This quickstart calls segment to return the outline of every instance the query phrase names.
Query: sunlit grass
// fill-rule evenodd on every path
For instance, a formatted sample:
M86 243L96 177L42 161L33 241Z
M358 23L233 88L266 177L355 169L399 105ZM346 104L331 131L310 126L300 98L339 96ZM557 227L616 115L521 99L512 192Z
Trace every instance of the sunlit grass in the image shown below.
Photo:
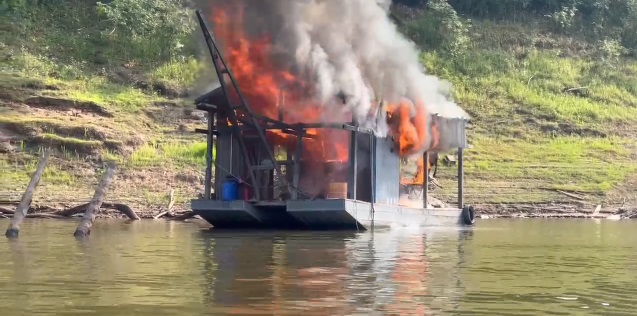
M508 181L535 185L535 189L554 189L559 188L601 194L609 190L615 185L622 182L625 178L637 171L637 163L633 161L631 156L635 146L629 140L568 137L561 137L553 139L540 138L535 141L527 141L516 139L497 139L485 137L479 137L473 140L474 144L473 149L467 151L467 162L466 166L467 176L487 183L491 181ZM474 189L480 190L480 185Z
M469 140L473 147L466 151L466 194L469 202L553 201L565 197L552 193L552 189L580 191L595 196L602 196L637 171L633 156L637 146L631 137L637 135L637 110L637 60L631 59L608 62L593 58L587 46L568 38L548 35L533 24L500 24L489 22L477 22L473 31L474 38L469 49L451 56L432 51L423 53L421 59L428 72L453 82L455 100L473 116ZM33 84L54 86L59 89L34 92L70 99L94 102L114 113L115 119L72 119L57 113L50 117L19 117L0 114L0 123L11 123L41 130L40 145L61 144L66 159L83 163L73 148L96 150L103 160L115 160L123 170L144 169L151 167L180 169L205 166L205 143L180 141L159 135L163 132L174 131L175 127L161 124L144 115L149 106L166 99L151 92L134 88L134 83L115 80L111 76L129 62L142 80L177 88L192 87L203 65L193 57L177 57L156 61L154 53L160 50L153 41L135 43L135 47L99 47L74 32L72 40L63 38L66 27L57 26L52 28L41 27L30 38L11 38L3 48L0 63L0 89L24 98L19 89L12 88ZM141 139L121 152L110 151L104 144L89 137L64 133L65 128L79 128L91 124L104 124L119 142L124 135L139 134ZM25 183L35 165L12 165L0 181L2 188L14 181ZM78 182L73 175L52 163L45 173L44 181L67 186ZM455 194L455 169L441 167L439 181L445 186L434 195ZM588 129L610 137L577 136L565 131L547 132L542 128L561 124ZM44 40L58 48L64 43L74 43L63 53L45 50L39 43ZM160 193L148 191L148 200L156 200ZM550 43L550 49L540 49L539 40ZM58 23L51 19L47 23Z
M37 167L38 160L35 158L21 164L13 163L3 158L0 161L0 169L2 172L2 177L0 177L0 188L9 188L13 187L21 189L24 189L30 180ZM42 175L41 184L60 185L73 185L77 183L77 178L67 171L62 169L49 161Z
M198 166L202 166L205 162L206 142L186 143L172 143L151 144L147 144L137 149L131 156L130 161L132 165L137 167L150 166L174 165L181 166L187 165ZM213 148L213 158L216 157L216 152Z
M616 122L637 122L637 80L629 80L624 74L633 72L637 64L636 60L626 60L613 64L609 64L572 58L563 58L550 51L533 51L517 56L512 52L487 50L467 51L458 57L447 57L431 53L423 54L423 62L430 71L451 81L455 86L455 97L465 108L476 113L478 117L487 117L503 109L512 110L519 107L539 111L560 121L578 124L594 124ZM571 92L564 92L568 89L575 89Z
M150 72L150 76L151 80L157 81L179 86L189 87L193 86L194 83L203 66L199 61L192 57L188 58L178 59L162 65Z

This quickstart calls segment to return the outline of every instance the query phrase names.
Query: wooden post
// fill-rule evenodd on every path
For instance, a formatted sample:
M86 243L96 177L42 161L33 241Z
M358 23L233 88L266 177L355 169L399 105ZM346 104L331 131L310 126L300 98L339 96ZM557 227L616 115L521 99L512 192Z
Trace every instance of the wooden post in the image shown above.
M93 197L76 230L74 234L75 237L84 237L90 235L90 230L97 214L103 202L103 200L107 190L107 188L112 181L115 171L115 166L112 162L107 164L107 168L95 192Z
M43 155L39 160L37 167L24 193L20 202L17 206L10 224L5 234L6 238L17 238L19 235L19 226L27 215L32 199L33 193L39 182L40 178L43 173L51 151L46 150Z

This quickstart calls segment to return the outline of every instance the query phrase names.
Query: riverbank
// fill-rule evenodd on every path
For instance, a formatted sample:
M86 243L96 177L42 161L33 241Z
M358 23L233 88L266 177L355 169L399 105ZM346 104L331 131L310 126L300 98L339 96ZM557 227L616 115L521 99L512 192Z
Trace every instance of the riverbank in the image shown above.
M590 208L591 207L580 204L547 203L545 204L510 204L474 205L478 218L486 219L493 218L581 218L614 219L637 218L637 208L598 207Z
M588 208L581 204L547 203L545 204L481 204L473 205L478 218L484 219L499 218L581 218L614 219L637 218L637 208L610 208L606 207L594 208ZM169 211L164 207L150 209L146 208L133 209L140 219L161 219L182 221L196 217L189 208L182 207L174 208ZM73 207L54 207L37 205L30 208L28 218L47 218L54 219L75 218L83 216L83 210L73 211ZM126 215L118 210L112 206L102 208L96 218L117 218L126 219ZM0 205L0 218L9 218L13 216L14 205Z
M107 196L150 216L169 203L169 192L174 191L175 209L188 210L190 199L203 191L205 137L194 133L195 128L205 128L206 118L195 109L191 99L198 96L198 87L212 82L208 56L197 54L191 38L201 40L201 34L188 30L161 29L179 34L172 37L122 35L124 25L135 26L139 18L115 28L89 4L73 7L62 2L46 7L35 7L0 22L0 30L8 35L0 44L0 203L18 201L37 163L37 156L45 147L54 151L33 199L33 203L59 209L88 202L107 160L116 160L118 170ZM471 147L465 151L465 203L478 206L479 214L585 213L601 205L610 210L637 206L637 87L634 79L637 75L637 59L627 56L599 56L599 47L576 34L568 35L552 32L540 17L518 22L473 20L467 49L450 52L423 48L421 60L428 72L452 82L454 99L472 115L468 138ZM450 204L456 200L456 167L443 158L437 178L441 186L431 194ZM409 25L425 18L402 12L394 12L406 34L415 35ZM571 205L562 212L554 211L553 205ZM172 9L153 13L159 15L177 11ZM179 43L151 42L168 39Z
M26 218L61 219L77 218L83 216L84 210L81 206L71 207L55 207L36 205L30 207ZM191 210L182 208L174 208L169 211L165 208L157 209L132 209L140 219L163 219L183 221L195 217ZM105 203L107 207L102 207L95 218L101 219L128 218L128 216L117 209L117 207L125 204ZM14 215L15 205L0 205L0 218L10 218Z

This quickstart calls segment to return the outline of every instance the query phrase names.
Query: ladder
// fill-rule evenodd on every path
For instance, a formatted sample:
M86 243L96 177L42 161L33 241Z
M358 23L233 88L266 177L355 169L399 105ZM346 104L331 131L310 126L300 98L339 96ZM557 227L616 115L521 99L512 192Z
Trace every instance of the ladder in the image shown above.
M266 126L276 124L285 128L293 129L293 126L265 117L256 115L251 109L247 103L231 71L227 65L224 58L208 28L199 10L197 10L196 14L210 52L215 70L220 82L223 93L227 102L220 109L227 113L233 135L237 140L246 165L248 166L249 182L253 189L256 200L260 200L260 189L257 181L256 172L275 169L279 175L283 174L280 164L276 160L273 150L268 143L265 136L265 128L260 124L259 120L264 121ZM245 143L245 138L248 132L257 132L258 145L266 152L271 164L264 166L258 164L258 161L253 161L250 156ZM233 104L229 94L230 91L234 91L239 98L239 104ZM289 191L296 190L282 176ZM232 83L228 86L227 79Z

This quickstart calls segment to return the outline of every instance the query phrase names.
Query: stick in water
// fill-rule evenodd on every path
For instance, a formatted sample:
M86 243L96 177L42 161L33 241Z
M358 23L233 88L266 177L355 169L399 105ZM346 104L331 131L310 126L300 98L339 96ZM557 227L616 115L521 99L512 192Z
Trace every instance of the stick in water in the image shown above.
M10 224L5 234L6 238L17 238L19 235L19 227L22 222L26 216L30 206L32 199L33 193L39 182L40 178L43 173L49 158L50 151L46 150L40 159L38 163L37 167L20 202L16 208L14 215Z
M111 162L107 164L107 168L95 192L95 193L74 234L75 237L84 237L89 235L93 223L98 212L101 206L108 187L112 181L113 176L115 172L115 164Z

